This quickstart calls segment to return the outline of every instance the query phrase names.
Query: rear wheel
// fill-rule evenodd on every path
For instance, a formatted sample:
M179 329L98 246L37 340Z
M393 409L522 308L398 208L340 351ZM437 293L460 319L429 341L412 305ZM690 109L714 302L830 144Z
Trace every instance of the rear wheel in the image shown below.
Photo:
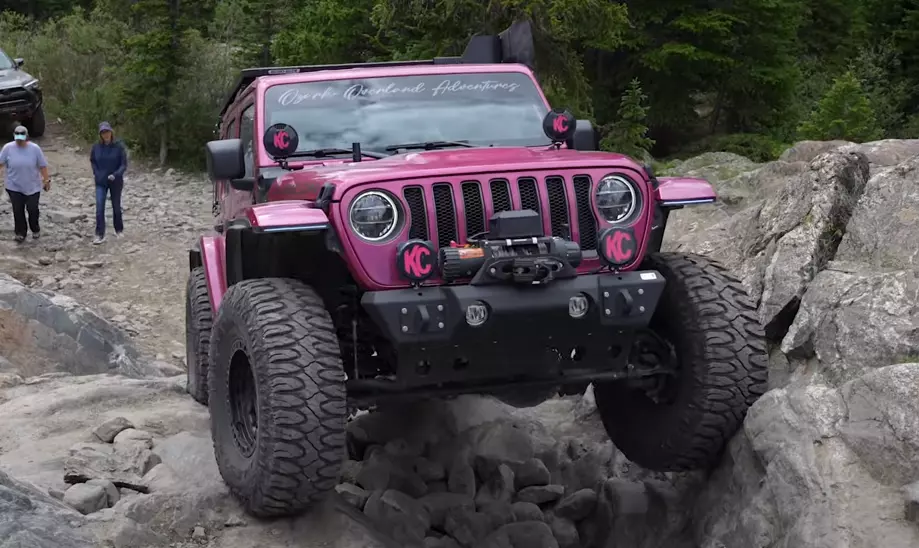
M212 310L208 293L204 268L198 267L189 272L186 294L186 350L187 382L186 389L193 399L205 406L208 402L208 371L209 349L213 317Z
M299 281L286 279L254 279L233 284L225 295L215 321L210 350L209 403L216 460L224 481L249 514L262 517L293 515L322 500L336 485L346 452L345 431L347 408L344 371L334 327L321 299L314 290Z
M35 138L42 137L45 131L46 122L43 106L39 106L33 114L31 118L24 121L23 125L28 129L30 137Z
M738 430L749 407L767 390L767 358L764 333L753 305L740 282L717 263L701 256L670 253L650 254L643 267L660 271L668 283L649 327L671 348L678 374L653 390L628 382L599 383L595 387L596 402L604 425L612 441L630 460L645 468L658 471L682 471L709 467L715 464L727 442Z

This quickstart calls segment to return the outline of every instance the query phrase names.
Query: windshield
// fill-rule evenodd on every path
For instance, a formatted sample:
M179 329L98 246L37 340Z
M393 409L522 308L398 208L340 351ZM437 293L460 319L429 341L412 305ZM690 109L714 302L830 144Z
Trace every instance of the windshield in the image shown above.
M359 142L364 150L382 150L391 145L436 141L466 141L471 145L537 146L550 144L541 126L548 109L530 77L522 73L508 72L386 77L275 85L266 90L265 127L281 122L293 126L299 134L298 151L326 148L350 149L352 143Z
M10 57L4 52L0 49L0 70L6 70L13 69L15 65Z

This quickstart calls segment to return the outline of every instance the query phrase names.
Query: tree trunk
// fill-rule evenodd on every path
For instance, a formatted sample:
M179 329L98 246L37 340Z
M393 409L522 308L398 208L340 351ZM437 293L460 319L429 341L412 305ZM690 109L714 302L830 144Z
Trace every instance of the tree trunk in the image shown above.
M160 129L160 140L159 161L159 165L163 167L166 163L168 155L168 125L163 124Z

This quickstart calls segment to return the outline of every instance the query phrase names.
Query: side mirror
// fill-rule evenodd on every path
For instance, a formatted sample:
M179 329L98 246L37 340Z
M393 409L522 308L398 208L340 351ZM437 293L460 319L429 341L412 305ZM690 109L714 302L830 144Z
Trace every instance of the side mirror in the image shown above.
M577 120L575 130L571 136L566 142L567 148L580 151L595 151L599 150L599 136L589 120Z
M24 64L25 60L22 58L15 58L14 61L14 63L17 68L21 68Z
M242 140L237 138L210 141L206 145L206 161L208 174L212 181L241 179L245 177L246 171L244 156L244 150Z

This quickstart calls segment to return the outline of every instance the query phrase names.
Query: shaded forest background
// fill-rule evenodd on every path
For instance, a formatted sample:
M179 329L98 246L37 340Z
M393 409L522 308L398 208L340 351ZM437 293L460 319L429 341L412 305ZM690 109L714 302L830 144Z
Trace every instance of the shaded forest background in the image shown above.
M19 0L0 2L0 44L10 56L26 58L25 69L41 80L50 119L59 118L80 138L95 139L97 122L109 119L132 149L174 164L201 166L203 143L213 137L217 113L240 67L426 58L460 54L472 34L500 32L518 17L532 21L537 41L537 74L553 106L566 106L603 129L603 147L638 155L649 152L656 158L680 157L712 150L732 151L762 161L775 158L788 144L800 139L846 139L856 141L919 137L919 0L543 0Z

